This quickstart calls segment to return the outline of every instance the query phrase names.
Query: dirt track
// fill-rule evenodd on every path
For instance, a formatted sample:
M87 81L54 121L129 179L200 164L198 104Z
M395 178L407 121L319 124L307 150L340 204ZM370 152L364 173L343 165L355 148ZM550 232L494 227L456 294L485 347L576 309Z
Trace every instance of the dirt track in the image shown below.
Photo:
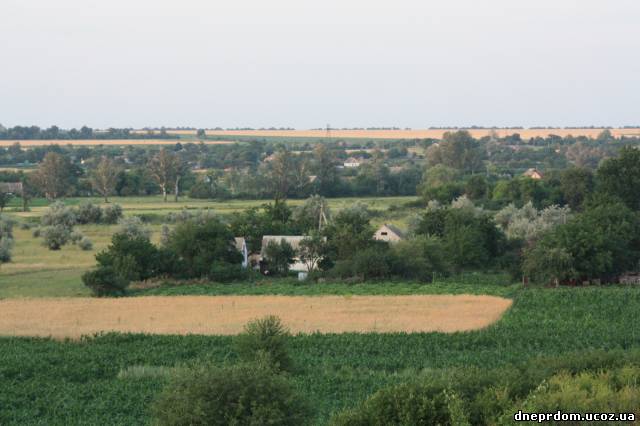
M109 299L82 298L26 299L0 299L0 335L27 336L77 337L104 331L135 332L161 334L207 334L230 335L239 333L245 323L251 319L271 314L279 315L292 332L310 333L317 331L324 333L359 332L450 332L471 330L486 327L497 320L511 304L511 300L492 296L452 295L417 295L411 296L204 296L144 297Z

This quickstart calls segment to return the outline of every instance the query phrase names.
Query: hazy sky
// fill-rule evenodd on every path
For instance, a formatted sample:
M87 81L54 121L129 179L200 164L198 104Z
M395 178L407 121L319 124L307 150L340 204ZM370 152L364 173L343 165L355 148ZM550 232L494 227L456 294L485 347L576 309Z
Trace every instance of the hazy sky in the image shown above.
M397 126L418 128L452 125L619 125L640 123L640 1L636 0L314 0L0 0L0 124L9 125L120 127L164 126L227 127L293 126L297 128L359 126Z

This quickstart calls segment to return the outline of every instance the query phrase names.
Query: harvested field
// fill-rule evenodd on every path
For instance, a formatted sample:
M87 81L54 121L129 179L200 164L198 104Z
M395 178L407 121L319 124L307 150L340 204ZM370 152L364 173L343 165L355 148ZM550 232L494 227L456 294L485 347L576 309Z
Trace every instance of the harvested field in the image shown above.
M460 129L413 129L409 130L331 130L330 138L354 138L377 139L421 139L428 138L441 139L443 134L448 131L455 131ZM322 138L327 137L327 130L231 130L225 131L209 130L205 133L210 136L230 137L237 136L276 137L299 137ZM523 139L528 139L534 137L546 137L552 134L564 137L569 135L576 136L585 136L594 138L604 129L600 128L564 128L560 129L496 129L495 132L502 137L516 133L520 134ZM619 129L609 129L614 136L640 136L640 129L633 128ZM490 135L491 129L467 129L476 139ZM172 131L168 133L179 135L195 135L195 131Z
M191 142L198 143L200 141L180 139L98 139L76 140L0 140L0 147L8 147L18 142L23 147L28 147L54 145L71 145L86 146L109 145L116 146L139 145L174 145L177 143L186 143ZM232 144L236 141L218 141L206 140L202 142L211 145L217 145Z
M511 304L512 300L491 296L455 295L413 295L409 296L194 296L119 298L109 299L83 298L29 299L0 299L0 336L51 336L57 338L77 338L83 335L109 331L183 335L188 334L231 335L239 333L248 320L272 314L278 315L293 333L392 332L452 332L473 330L483 328L498 320Z

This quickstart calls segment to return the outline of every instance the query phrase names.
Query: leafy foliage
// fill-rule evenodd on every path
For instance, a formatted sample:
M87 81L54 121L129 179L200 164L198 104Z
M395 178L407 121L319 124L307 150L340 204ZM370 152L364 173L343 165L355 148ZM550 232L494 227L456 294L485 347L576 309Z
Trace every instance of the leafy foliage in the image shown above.
M226 225L216 218L208 218L201 221L192 220L178 224L170 234L165 247L177 257L178 263L176 271L183 277L192 278L209 277L214 279L219 278L227 279L232 270L235 270L235 278L239 277L241 273L240 264L242 260L240 253L236 249L234 243L234 236Z
M294 261L295 255L295 251L289 243L283 238L279 242L273 241L269 241L266 246L264 253L264 256L268 264L269 273L275 275L284 275L289 271L289 267Z
M263 318L253 320L246 325L243 332L234 338L234 346L237 353L241 360L248 361L255 361L263 359L271 363L276 370L289 371L293 371L293 362L288 352L288 343L290 335L288 330L277 316L268 316Z
M295 426L308 424L310 419L310 409L307 403L297 394L287 378L276 373L268 364L257 362L224 367L208 366L198 366L179 373L165 389L153 405L152 412L156 424L164 426L197 425L290 425Z

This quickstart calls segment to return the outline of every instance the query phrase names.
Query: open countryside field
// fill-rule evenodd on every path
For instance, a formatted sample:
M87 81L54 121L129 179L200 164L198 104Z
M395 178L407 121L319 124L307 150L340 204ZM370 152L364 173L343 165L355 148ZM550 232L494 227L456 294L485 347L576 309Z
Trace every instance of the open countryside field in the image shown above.
M0 297L65 297L88 296L90 292L83 285L80 278L83 273L95 265L95 254L108 246L116 225L80 225L76 228L93 241L93 250L83 251L73 244L67 245L56 251L49 250L42 245L42 239L33 237L32 230L14 228L15 242L12 261L1 266L0 273ZM150 226L152 233L152 240L157 243L160 237L161 222L166 214L184 209L209 209L225 217L252 207L258 207L270 201L266 200L232 200L220 202L182 198L177 202L163 202L161 196L147 197L114 197L109 201L122 205L125 216L142 215L153 222ZM391 206L413 201L417 197L382 197L378 198L341 198L329 199L330 208L335 212L356 202L362 202L375 211L384 212ZM27 212L20 212L20 200L15 199L5 213L20 221L36 221L47 210L49 203L43 199L33 200L31 209ZM64 201L69 205L76 205L89 201L103 206L103 200L99 198L69 198ZM378 224L387 221L404 226L405 217L390 217L386 215L374 219L373 223ZM305 200L288 200L291 206L300 205Z
M441 139L444 133L448 131L455 131L461 129L419 129L401 130L330 130L330 138L354 138L377 139L423 139L428 138ZM494 131L501 137L507 136L516 133L520 134L522 138L527 139L534 137L546 137L550 135L557 135L562 137L570 135L575 136L584 136L595 138L604 128L574 128L564 129L471 129L467 130L476 138L487 136ZM228 137L239 136L272 137L299 137L322 138L327 136L326 130L228 130L224 131L212 130L205 131L208 136ZM615 136L640 136L640 128L617 128L609 130ZM196 131L178 131L171 130L171 134L191 135Z
M448 332L465 331L483 328L496 321L511 304L511 300L492 296L446 295L412 295L404 296L202 296L148 297L104 299L89 298L49 299L16 299L0 300L0 336L34 336L62 338L74 338L104 332L124 332L184 335L188 334L231 335L240 333L248 321L268 315L278 315L294 333L397 332Z
M164 202L161 196L146 196L142 197L110 197L109 202L121 205L126 215L155 214L163 214L179 211L183 209L209 209L220 215L233 213L254 207L259 207L273 201L269 200L237 200L215 201L182 197L175 203L171 197L168 202ZM365 203L371 210L385 210L392 206L417 200L416 196L398 196L395 197L332 198L328 199L329 207L333 210L338 211L357 202ZM28 212L20 212L20 199L14 199L5 212L17 217L40 217L48 207L49 203L44 199L36 199L31 202L32 206ZM103 199L98 197L89 197L75 198L71 197L63 201L68 205L77 205L83 202L89 202L103 205ZM298 206L304 203L305 199L289 199L286 203L292 207Z
M520 290L512 294L513 306L494 324L481 330L456 333L391 333L301 334L291 338L289 348L294 362L301 370L291 378L297 388L315 408L313 425L325 425L332 414L344 408L354 406L377 390L388 385L427 378L453 370L473 367L488 369L524 362L540 356L580 356L591 350L598 349L634 351L640 348L639 320L640 294L636 288L541 289ZM161 390L167 380L161 375L129 375L128 371L147 368L168 369L200 361L222 364L237 360L231 336L176 336L114 334L66 342L42 338L0 338L0 424L14 425L37 424L149 424L149 403ZM393 289L394 285L379 283L366 286ZM491 291L491 285L478 286L478 291ZM321 291L322 285L309 285Z

